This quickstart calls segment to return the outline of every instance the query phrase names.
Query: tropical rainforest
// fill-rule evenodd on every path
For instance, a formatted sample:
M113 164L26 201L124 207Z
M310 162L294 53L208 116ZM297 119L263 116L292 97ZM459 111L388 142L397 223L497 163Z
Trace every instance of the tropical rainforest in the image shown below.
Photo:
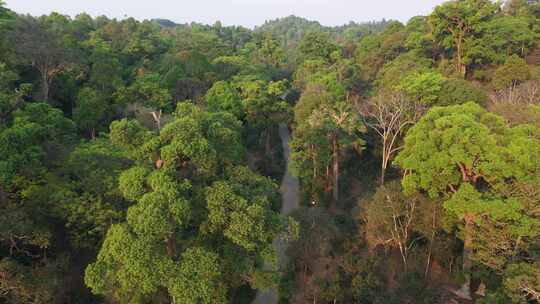
M295 16L272 20L252 29L239 26L180 24L164 19L143 20L94 17L84 13L73 17L53 13L39 17L15 13L0 1L0 303L171 303L178 304L243 303L362 303L540 303L540 2L532 0L450 0L439 5L426 16L417 16L404 23L386 20L330 27Z

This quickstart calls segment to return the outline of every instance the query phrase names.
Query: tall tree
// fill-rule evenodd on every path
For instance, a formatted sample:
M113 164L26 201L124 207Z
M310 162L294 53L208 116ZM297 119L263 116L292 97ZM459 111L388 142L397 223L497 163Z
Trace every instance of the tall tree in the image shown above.
M483 218L507 223L507 230L517 238L527 237L536 232L535 224L527 224L536 221L524 212L523 201L503 196L500 189L505 187L508 181L528 181L531 177L528 172L537 172L538 166L533 160L538 157L539 142L529 128L509 129L500 117L490 114L474 103L468 103L463 105L446 107L436 107L429 111L406 135L404 148L395 160L404 170L403 186L408 193L420 190L426 191L431 197L445 197L444 207L449 217L460 220L463 243L463 269L466 279L461 293L466 297L470 297L469 285L472 268L473 250L475 245L473 237L476 226Z
M360 110L364 117L365 124L370 128L374 130L380 138L382 143L381 168L380 180L381 186L385 181L385 173L392 159L402 148L402 138L408 128L412 126L421 116L423 107L417 102L407 100L403 94L398 93L393 94L379 95L373 98Z
M49 201L35 199L36 190L48 184L48 173L71 145L74 134L75 126L72 121L64 117L62 112L44 103L28 103L15 111L8 124L0 127L0 152L3 156L0 161L0 246L1 250L0 261L1 272L4 274L0 280L0 291L2 298L12 303L23 301L42 303L50 303L59 302L65 286L62 279L65 275L66 261L60 256L52 256L47 253L55 248L54 241L56 237L53 221L53 214L49 211L54 207Z
M119 145L127 149L135 161L135 166L123 172L119 179L119 187L125 198L135 202L128 210L125 222L111 226L95 263L90 264L86 271L86 283L96 294L104 294L124 302L156 298L163 289L176 303L225 303L230 290L244 284L250 284L254 287L267 286L268 282L258 282L259 273L264 273L262 263L273 259L272 241L283 229L283 221L276 212L276 187L268 178L261 177L244 167L239 166L243 151L240 140L240 123L232 114L222 112L208 113L189 103L179 103L173 121L163 127L157 136L135 123L124 120L112 123L111 139Z
M484 23L489 21L494 16L498 9L498 5L488 0L453 0L436 7L432 14L428 17L435 40L439 43L454 56L456 68L456 72L462 77L466 76L468 67L473 61L474 52L472 51L474 40L481 34Z
M233 84L238 87L242 101L242 106L245 117L249 127L261 134L260 138L264 140L265 154L270 157L272 139L275 135L279 123L286 122L289 120L291 107L285 99L289 84L286 79L275 81L266 81L255 75L250 75L243 77L237 77Z
M163 112L171 112L173 109L173 104L171 95L169 91L161 85L160 75L156 73L146 73L143 70L136 78L135 82L130 86L119 89L115 94L118 102L125 105L130 104L135 104L144 106L149 108L150 110L157 129L161 129Z
M414 197L407 197L403 195L401 187L398 183L392 182L379 187L373 197L369 200L361 203L362 213L362 218L365 222L366 236L369 245L372 250L378 246L382 246L399 249L403 264L404 270L407 273L410 252L422 237L421 235L414 236L415 231L421 222L419 209L423 207L420 200L420 196Z
M103 93L86 86L79 92L76 106L73 112L73 118L82 132L86 134L89 138L94 139L96 138L96 130L104 123L107 116L111 117L109 106Z
M346 100L344 87L337 81L337 76L332 73L328 75L320 75L319 81L308 84L295 108L295 120L298 124L295 131L295 137L292 143L292 165L297 175L304 178L306 183L311 183L322 176L325 183L325 191L331 190L335 201L339 200L339 186L341 155L353 148L360 152L364 143L360 135L365 132L365 128L361 121L359 116L350 103Z
M73 59L67 47L63 44L62 37L57 33L47 28L45 24L40 20L30 17L22 17L17 20L16 28L13 32L13 38L16 51L22 60L32 65L38 72L40 76L41 94L40 98L45 102L49 102L51 93L50 91L54 80L62 73L68 71L72 66Z
M365 132L365 129L359 118L350 105L342 101L331 105L324 105L312 113L308 123L310 127L321 130L326 135L331 147L332 155L332 169L333 184L332 188L333 192L333 197L335 201L339 200L340 156L340 152L350 147L356 147L359 151L365 142L360 137L361 133Z

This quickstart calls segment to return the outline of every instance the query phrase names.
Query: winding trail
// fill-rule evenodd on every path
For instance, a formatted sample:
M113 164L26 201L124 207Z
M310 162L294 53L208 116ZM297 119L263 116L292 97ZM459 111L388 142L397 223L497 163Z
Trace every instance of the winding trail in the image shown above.
M290 133L286 124L279 124L279 134L282 142L283 154L286 161L286 171L281 184L280 191L282 198L282 204L281 215L287 215L299 206L299 180L291 174L289 170L290 152L289 139L290 141ZM253 304L277 304L279 297L277 289L271 289L264 291L258 291ZM285 242L282 239L278 238L273 241L273 246L277 253L279 268L282 269L288 265L288 259L285 252L286 248Z

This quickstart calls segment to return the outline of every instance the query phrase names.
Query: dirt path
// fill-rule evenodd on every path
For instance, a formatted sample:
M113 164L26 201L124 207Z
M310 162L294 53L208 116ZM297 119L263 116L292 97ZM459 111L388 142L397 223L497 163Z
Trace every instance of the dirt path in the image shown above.
M287 215L293 210L297 208L299 204L299 183L297 178L292 176L288 168L289 163L290 149L289 143L290 137L290 133L287 126L284 124L280 124L279 129L279 133L282 143L283 152L287 167L280 189L280 192L282 196L282 207L281 212L283 215ZM278 304L278 291L274 289L264 291L259 291L253 303L254 304ZM286 245L281 239L276 239L272 244L278 255L280 268L286 267L288 260L285 253Z

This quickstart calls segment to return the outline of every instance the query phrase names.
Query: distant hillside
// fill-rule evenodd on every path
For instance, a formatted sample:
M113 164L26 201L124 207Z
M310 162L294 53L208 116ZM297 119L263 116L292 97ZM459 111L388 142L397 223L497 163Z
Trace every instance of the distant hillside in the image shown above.
M281 38L284 46L287 47L295 45L304 35L306 33L314 31L321 31L328 32L338 40L353 39L357 39L368 34L382 32L391 21L390 20L374 21L362 23L351 22L342 26L330 27L321 25L319 22L292 15L290 16L267 21L262 25L254 29L255 33L269 33L277 37Z
M286 47L296 44L301 39L305 33L313 31L322 31L326 28L316 21L312 21L296 16L292 15L290 16L267 21L262 25L255 28L255 33L269 33L277 37L281 38L283 45Z
M382 19L384 20L378 21L363 22L361 23L351 22L345 25L341 26L333 27L332 29L337 38L348 39L355 39L363 37L363 36L375 33L379 33L385 30L388 25L395 21L391 20Z
M159 19L152 19L151 21L163 27L168 28L172 28L178 26L178 24L170 20L166 19L161 19L157 18Z

